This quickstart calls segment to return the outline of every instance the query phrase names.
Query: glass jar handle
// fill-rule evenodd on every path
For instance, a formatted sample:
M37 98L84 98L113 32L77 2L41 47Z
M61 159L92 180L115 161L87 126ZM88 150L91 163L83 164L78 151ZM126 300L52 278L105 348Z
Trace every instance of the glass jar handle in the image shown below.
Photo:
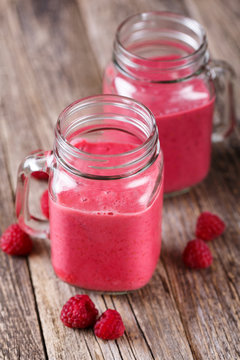
M49 174L50 167L53 161L53 155L52 151L47 151L45 152L41 151L28 156L27 156L20 165L18 171L17 185L16 194L16 199L15 203L16 213L20 227L27 233L32 236L35 236L39 238L46 238L49 234L49 221L38 218L32 215L29 210L29 189L31 174L37 171L41 171L45 172Z
M216 95L214 117L213 124L213 128L212 141L217 142L222 141L228 137L233 130L235 126L236 122L235 112L234 91L234 80L235 74L233 69L227 62L223 61L216 60L212 60L209 64L209 69L210 77L214 84Z

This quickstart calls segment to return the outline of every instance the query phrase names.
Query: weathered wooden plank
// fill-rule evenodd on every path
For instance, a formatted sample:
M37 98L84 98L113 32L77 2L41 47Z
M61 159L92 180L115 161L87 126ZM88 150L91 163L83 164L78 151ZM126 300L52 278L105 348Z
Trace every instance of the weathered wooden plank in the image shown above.
M98 93L100 89L98 81L99 76L95 60L91 53L78 9L74 1L60 0L62 1L36 1L24 1L23 4L16 1L16 9L20 23L21 31L23 32L25 48L31 65L31 69L34 73L35 81L42 96L41 99L54 126L58 115L67 105L68 105L76 99Z
M66 21L66 25L72 32L71 22L75 18L75 25L78 21L77 10L66 1L56 19L52 8L52 18L44 15L44 7L48 7L50 2L41 3L43 8L39 9L36 2L13 2L5 4L6 18L4 31L7 35L5 47L5 66L12 69L9 81L9 88L5 88L4 96L7 113L3 120L3 125L5 137L3 140L9 162L10 176L13 185L15 183L17 163L31 150L38 148L49 147L52 142L53 134L52 124L55 123L58 114L67 104L78 97L88 95L82 85L82 93L78 95L79 85L88 82L90 90L91 75L81 72L83 66L79 66L78 55L85 52L86 44L79 46L78 30L75 34L75 49L66 37L64 41L64 34L59 36L62 22ZM59 288L50 264L48 240L41 243L35 242L35 252L30 256L29 261L35 295L40 314L44 337L47 342L47 354L50 359L93 359L85 338L86 334L72 331L64 328L59 318L61 307L67 299L65 295L69 286L64 284L66 289ZM68 46L75 55L75 67L69 65L71 58L69 52L64 53ZM96 340L92 350L95 354L101 353ZM15 128L18 135L14 137L14 148L10 140ZM69 34L72 41L73 33ZM54 40L55 47L50 43ZM32 355L24 358L34 358ZM45 35L43 28L47 28ZM78 29L81 34L81 25ZM59 80L59 73L62 80ZM24 36L27 32L28 36ZM14 107L10 104L14 103Z
M215 359L236 359L240 357L239 336L240 323L239 304L240 300L239 295L240 291L239 282L239 240L240 236L239 219L240 210L239 205L240 194L239 177L239 163L238 159L239 149L239 141L234 136L229 145L224 147L218 146L214 147L212 169L207 179L200 185L193 189L190 193L175 199L168 199L165 203L165 215L167 219L164 223L164 238L168 240L164 242L162 259L167 270L168 276L171 281L171 287L181 315L185 330L195 358L200 359L210 358ZM182 264L180 255L187 241L194 237L196 219L200 212L206 210L218 213L226 220L227 230L223 236L215 240L209 245L213 253L214 262L210 269L202 271L191 271L184 268Z
M0 277L1 281L0 288L0 359L6 360L29 359L33 359L40 360L45 359L45 353L39 326L38 315L36 311L34 295L32 289L32 285L26 258L12 257L0 252ZM14 221L14 213L13 198L9 181L9 177L6 170L7 166L1 140L0 145L0 197L1 201L0 212L0 227L2 231ZM0 116L2 117L2 111Z
M103 0L99 1L89 0L77 0L82 13L82 20L85 25L90 44L96 57L102 73L106 65L112 59L112 48L116 30L119 24L126 18L139 12L156 11L170 11L172 10L180 13L187 12L187 9L185 5L182 1L170 0L172 1L166 0L162 1L154 0L149 1L147 0L115 1Z
M240 30L239 13L239 0L231 0L226 3L224 0L217 0L210 2L206 0L199 1L185 0L184 1L189 10L189 14L201 23L206 30L209 43L209 48L213 58L227 61L234 69L238 78L239 78L240 74L239 58L240 54L239 39ZM236 90L236 94L240 94L240 86L239 81L235 81ZM238 101L236 103L239 117L240 111L240 105Z

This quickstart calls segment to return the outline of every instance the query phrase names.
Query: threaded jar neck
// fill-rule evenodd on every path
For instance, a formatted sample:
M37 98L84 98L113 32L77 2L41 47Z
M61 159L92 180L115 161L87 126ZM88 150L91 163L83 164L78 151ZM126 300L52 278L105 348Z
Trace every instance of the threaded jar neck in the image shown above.
M135 15L128 18L118 27L115 38L113 54L113 60L116 66L123 72L134 79L152 82L175 82L189 77L198 72L209 60L209 55L207 49L207 41L205 32L202 26L196 21L190 18L178 14L166 12L150 12Z
M114 95L100 95L86 98L77 101L68 106L59 116L55 130L55 143L54 150L56 158L67 170L77 175L89 178L100 179L116 179L130 176L141 171L150 166L157 157L160 151L160 146L158 138L158 132L153 114L143 105L132 99ZM79 148L76 144L82 141L98 144L115 144L113 143L123 144L124 149L127 145L127 150L115 153L88 152L83 149Z

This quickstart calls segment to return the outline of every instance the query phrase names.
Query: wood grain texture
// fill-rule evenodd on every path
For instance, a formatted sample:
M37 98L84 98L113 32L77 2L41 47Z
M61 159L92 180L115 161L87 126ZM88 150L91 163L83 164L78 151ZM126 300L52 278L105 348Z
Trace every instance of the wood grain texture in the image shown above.
M45 359L45 353L41 333L39 326L38 314L35 307L35 300L32 288L31 278L29 272L28 263L26 258L11 257L1 252L0 255L0 314L0 359L5 360L15 360L19 359L23 360L28 359L41 360ZM13 198L5 161L4 156L4 150L0 142L0 197L1 201L0 212L0 228L2 232L8 224L13 223L14 215Z
M89 39L89 43L93 50L102 73L106 65L111 59L112 55L112 50L115 33L118 26L126 17L142 12L158 10L159 11L175 11L181 13L186 13L187 9L183 1L166 0L162 1L154 0L149 1L147 0L138 0L124 1L126 0L116 1L102 0L98 2L94 0L77 0L82 14L82 19L85 25L87 35Z
M239 82L240 72L239 60L240 52L239 40L240 28L239 16L240 12L240 5L238 0L230 0L226 2L225 0L216 0L212 1L212 5L209 10L209 1L205 0L199 1L184 0L189 10L189 14L203 25L207 33L210 50L213 58L227 61L234 69L237 77L235 82L236 94L240 94L240 86ZM240 111L240 105L237 100L236 105L239 117Z
M1 253L0 324L1 333L0 346L0 359L42 359L46 357L52 360L91 359L103 360L194 359L198 360L213 359L240 359L240 298L240 217L240 161L240 140L237 133L223 146L214 146L212 168L207 179L188 193L179 197L165 200L163 223L163 250L157 269L150 283L144 289L121 296L102 295L88 292L101 314L108 307L115 308L121 313L127 330L124 336L117 341L105 342L95 337L92 330L81 331L69 329L63 326L59 318L62 306L70 296L82 291L61 281L55 276L50 261L50 245L48 240L35 240L35 248L28 260L9 258ZM1 178L0 190L1 198L1 230L13 220L13 197L11 191L15 187L17 166L21 159L29 152L37 148L50 149L53 139L53 127L60 112L64 107L77 98L101 92L101 74L111 55L112 44L116 27L125 17L141 11L156 10L171 10L189 15L200 21L206 28L213 56L231 61L239 75L239 48L237 41L240 34L237 19L238 10L237 1L231 0L227 9L224 0L214 0L214 2L186 0L182 1L132 0L113 1L109 0L41 0L1 0L0 5L2 39L1 68L1 78L4 85L1 89L1 121L0 142L3 150L0 154ZM193 237L196 218L203 209L219 213L227 222L227 230L222 237L210 244L214 259L212 268L201 271L187 271L181 263L181 253L187 241ZM46 354L42 345L41 332L45 343ZM37 312L34 308L36 300ZM240 91L237 86L237 96Z

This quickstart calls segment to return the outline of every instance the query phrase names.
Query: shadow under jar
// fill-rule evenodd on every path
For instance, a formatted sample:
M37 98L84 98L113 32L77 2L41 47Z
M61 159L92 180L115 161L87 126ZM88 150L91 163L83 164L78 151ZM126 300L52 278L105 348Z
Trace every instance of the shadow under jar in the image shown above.
M28 186L31 173L35 171L46 171L49 175L50 231L52 264L57 275L63 280L82 288L101 291L120 292L140 288L150 280L159 258L161 243L161 222L163 187L163 160L155 120L151 112L143 105L131 99L109 95L82 99L70 105L60 114L55 130L55 142L53 152L32 154L23 161L19 168L16 207L19 224L26 232L39 237L45 237L49 231L47 223L31 216L28 209Z
M153 113L156 119L165 162L165 173L164 192L169 193L180 193L203 180L208 173L210 165L211 140L216 141L222 140L232 131L234 124L232 86L233 70L223 61L210 61L205 32L201 25L194 20L178 14L161 12L152 12L135 15L125 20L118 28L115 39L113 53L113 61L106 67L103 83L103 93L123 95L136 99L146 105ZM211 131L214 124L214 133Z

